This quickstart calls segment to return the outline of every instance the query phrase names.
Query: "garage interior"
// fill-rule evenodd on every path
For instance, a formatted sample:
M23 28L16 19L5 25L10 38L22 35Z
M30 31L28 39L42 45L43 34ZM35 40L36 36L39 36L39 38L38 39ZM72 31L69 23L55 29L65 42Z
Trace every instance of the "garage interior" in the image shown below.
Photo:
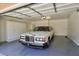
M79 25L78 27L79 23L79 3L0 3L0 55L3 56L79 56ZM32 31L35 26L51 26L53 29L55 33L55 35L52 42L51 43L50 47L46 49L35 49L24 46L18 42L18 41L20 34L30 31Z

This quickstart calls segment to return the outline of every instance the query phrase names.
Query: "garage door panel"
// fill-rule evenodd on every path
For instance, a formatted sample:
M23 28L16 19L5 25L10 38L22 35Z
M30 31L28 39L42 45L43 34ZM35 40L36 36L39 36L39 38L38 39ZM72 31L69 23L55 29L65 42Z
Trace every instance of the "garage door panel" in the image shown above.
M11 41L19 39L19 35L22 33L26 32L26 24L24 23L11 21L7 21L7 41Z

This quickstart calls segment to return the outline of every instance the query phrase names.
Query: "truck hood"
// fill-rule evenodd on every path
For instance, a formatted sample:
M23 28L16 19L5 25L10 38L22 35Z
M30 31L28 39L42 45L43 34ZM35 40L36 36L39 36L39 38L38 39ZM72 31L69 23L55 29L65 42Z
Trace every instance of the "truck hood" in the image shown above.
M35 31L31 32L27 32L20 35L24 36L26 35L33 36L49 36L50 34L50 32L48 31Z

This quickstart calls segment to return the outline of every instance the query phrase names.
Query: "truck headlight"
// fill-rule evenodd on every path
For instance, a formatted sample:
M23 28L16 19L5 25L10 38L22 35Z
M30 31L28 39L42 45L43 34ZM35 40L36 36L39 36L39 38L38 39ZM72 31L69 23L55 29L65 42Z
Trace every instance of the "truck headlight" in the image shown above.
M45 42L46 40L46 38L42 38L42 42Z
M26 38L24 36L20 36L20 39Z
M39 38L39 37L34 40L39 41L45 42L46 40L46 38Z
M34 40L39 41L40 41L40 38L37 38Z

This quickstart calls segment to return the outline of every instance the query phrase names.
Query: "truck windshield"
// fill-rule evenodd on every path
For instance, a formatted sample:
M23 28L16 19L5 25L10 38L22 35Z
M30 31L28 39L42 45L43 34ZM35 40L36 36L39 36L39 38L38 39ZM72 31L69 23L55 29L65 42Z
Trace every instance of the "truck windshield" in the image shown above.
M40 27L36 27L35 26L34 31L50 31L50 28L47 26L38 26Z

